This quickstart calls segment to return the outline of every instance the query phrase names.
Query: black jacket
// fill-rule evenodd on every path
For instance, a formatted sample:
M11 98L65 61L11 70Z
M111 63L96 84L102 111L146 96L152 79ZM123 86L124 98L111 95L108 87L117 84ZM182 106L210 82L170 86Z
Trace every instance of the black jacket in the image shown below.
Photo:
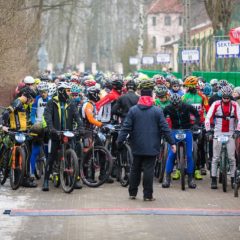
M64 129L62 129L61 124L61 118L60 113L61 115L61 110L60 103L57 96L56 96L49 100L48 102L44 112L44 119L48 128L51 129L55 128L57 130L73 130L74 121L75 122L76 122L78 127L82 126L82 121L80 120L80 116L77 108L75 104L71 101L65 103L65 125Z
M130 91L120 97L116 102L112 108L112 114L115 115L116 115L122 118L125 118L130 108L138 103L139 97L134 91Z
M117 142L123 142L126 138L129 133L130 135L130 144L134 155L138 155L155 156L159 154L160 150L160 140L163 133L168 142L169 142L172 146L175 142L171 135L171 131L169 128L165 118L161 109L155 106L146 106L138 104L132 107L129 111L126 117L118 137Z
M171 104L164 108L163 113L164 111L164 115L167 119L168 116L171 120L173 129L190 129L192 125L190 119L190 114L194 115L195 119L195 124L198 125L199 125L200 120L200 116L198 112L192 105L184 103L182 103L179 107L179 108Z

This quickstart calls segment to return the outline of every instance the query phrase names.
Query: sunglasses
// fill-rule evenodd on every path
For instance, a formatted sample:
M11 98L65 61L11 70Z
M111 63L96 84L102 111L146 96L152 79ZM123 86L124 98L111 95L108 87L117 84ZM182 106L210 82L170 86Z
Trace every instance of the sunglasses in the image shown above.
M228 100L231 98L227 96L223 96L222 98Z
M71 96L74 97L78 97L80 95L76 93L71 93Z

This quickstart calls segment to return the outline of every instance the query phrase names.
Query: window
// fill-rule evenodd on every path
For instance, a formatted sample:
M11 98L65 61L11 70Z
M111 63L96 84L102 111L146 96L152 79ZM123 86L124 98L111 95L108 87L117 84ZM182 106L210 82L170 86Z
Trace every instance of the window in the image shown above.
M171 37L167 36L165 38L165 43L170 41L171 39Z
M152 17L152 26L156 26L156 17Z
M155 35L152 39L152 45L153 49L156 49L156 39Z
M165 16L165 24L166 26L170 26L171 24L171 17L169 16Z
M179 26L182 26L182 18L183 17L179 16Z

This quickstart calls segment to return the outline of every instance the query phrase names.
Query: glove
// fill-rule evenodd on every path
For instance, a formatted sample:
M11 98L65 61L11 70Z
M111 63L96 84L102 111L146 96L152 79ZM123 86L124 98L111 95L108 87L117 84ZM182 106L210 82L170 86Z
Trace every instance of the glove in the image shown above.
M118 151L122 151L124 147L124 143L122 142L117 142L117 149Z

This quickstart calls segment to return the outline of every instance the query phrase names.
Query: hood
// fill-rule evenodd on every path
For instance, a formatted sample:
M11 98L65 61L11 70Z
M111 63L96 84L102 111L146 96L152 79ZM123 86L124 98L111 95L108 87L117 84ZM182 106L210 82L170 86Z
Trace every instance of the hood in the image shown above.
M153 98L149 96L141 96L139 99L138 104L137 102L138 106L142 109L146 109L152 107L154 104Z

